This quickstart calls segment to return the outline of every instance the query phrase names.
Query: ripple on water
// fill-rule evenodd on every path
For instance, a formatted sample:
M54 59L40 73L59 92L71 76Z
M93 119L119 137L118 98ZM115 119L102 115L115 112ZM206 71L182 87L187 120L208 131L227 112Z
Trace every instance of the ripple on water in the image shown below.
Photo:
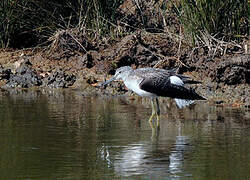
M0 174L3 179L247 179L250 175L250 132L248 111L244 109L236 109L211 106L205 103L198 104L192 107L180 110L173 105L167 106L168 102L161 103L162 114L161 119L161 129L156 137L147 121L151 113L150 101L145 100L139 101L130 101L125 98L102 99L90 97L76 98L72 92L52 95L41 94L37 95L33 93L31 98L19 96L0 96L0 146L1 162Z

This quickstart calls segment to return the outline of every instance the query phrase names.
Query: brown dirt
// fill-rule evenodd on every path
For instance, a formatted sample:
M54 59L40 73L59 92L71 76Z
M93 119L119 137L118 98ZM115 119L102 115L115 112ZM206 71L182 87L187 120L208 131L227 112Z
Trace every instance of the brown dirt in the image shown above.
M125 94L127 91L120 82L115 83L105 89L96 88L97 84L108 78L114 73L115 69L121 66L129 65L135 68L144 67L158 67L167 69L177 67L179 68L179 72L191 76L196 80L202 81L204 83L195 87L198 92L204 96L211 102L216 104L238 106L245 106L249 107L250 103L249 95L250 89L249 83L250 65L250 55L242 53L238 54L232 53L232 54L219 57L211 58L205 55L196 54L195 57L190 58L188 54L191 51L187 48L183 48L179 56L175 55L178 53L178 45L168 37L166 37L162 34L147 33L137 32L122 39L104 49L96 50L90 50L86 53L81 55L77 54L68 58L54 59L46 54L47 51L43 49L13 50L2 50L0 53L0 64L5 68L9 68L13 73L23 59L28 59L31 63L34 70L43 78L49 75L54 69L61 69L62 71L76 75L76 81L72 87L73 88L82 90L84 95L93 94ZM0 82L3 86L4 81Z
M179 73L184 73L203 83L194 87L197 91L205 97L212 103L221 105L244 106L250 107L250 41L248 40L241 44L241 48L233 45L224 45L213 52L207 47L201 47L194 49L185 44L181 37L182 30L175 16L170 13L167 19L163 19L160 12L153 14L150 8L157 9L161 5L163 1L154 4L140 5L147 8L138 13L137 5L133 3L135 1L128 0L121 5L119 13L124 19L125 26L117 26L117 33L121 33L130 34L113 40L106 39L91 41L85 36L85 32L79 32L75 29L64 31L59 31L50 39L52 42L50 48L38 48L22 50L0 50L0 65L6 69L10 69L13 74L23 61L27 58L31 63L33 68L42 79L48 77L54 70L59 69L68 74L74 74L76 77L76 81L71 88L82 90L83 95L104 94L121 94L128 93L121 82L116 82L104 89L98 88L97 85L112 75L118 67L128 65L134 68L147 67L155 67L167 69L178 68ZM7 81L2 76L0 71L0 86L4 85ZM152 3L147 1L141 3ZM146 29L147 31L139 30Z

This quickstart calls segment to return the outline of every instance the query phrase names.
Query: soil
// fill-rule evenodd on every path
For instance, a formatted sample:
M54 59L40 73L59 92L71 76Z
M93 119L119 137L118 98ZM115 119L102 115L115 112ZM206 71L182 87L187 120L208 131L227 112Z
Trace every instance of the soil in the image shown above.
M47 55L47 51L43 48L22 50L2 50L0 53L0 62L1 66L0 70L1 88L7 90L10 88L29 88L35 86L54 88L71 88L81 90L84 95L97 95L108 94L119 95L129 93L121 82L116 82L105 88L99 88L98 84L111 77L114 73L116 68L127 65L137 68L144 67L157 67L167 69L178 68L178 72L190 76L195 80L203 82L201 84L193 86L197 92L205 97L212 103L223 105L242 106L249 107L250 103L249 95L250 89L250 54L244 53L234 53L212 58L205 54L199 52L190 57L188 48L183 48L179 59L175 56L178 50L177 46L171 39L164 37L160 34L148 33L142 33L129 35L104 49L96 50L90 50L82 54L76 54L69 58L55 59ZM21 77L25 77L25 80L20 80ZM27 80L30 76L31 81ZM14 80L10 77L14 76Z
M182 32L177 24L175 16L169 16L168 23L173 28L164 32L156 30L154 32L152 27L162 28L162 22L160 20L156 22L152 22L150 16L156 16L150 13L146 14L148 22L144 21L144 26L140 27L141 23L141 15L137 16L131 7L129 11L123 11L128 6L136 6L128 3L121 6L121 14L127 13L127 25L137 24L139 28L132 30L127 26L128 35L123 36L114 40L91 41L82 32L79 37L79 32L72 30L62 31L58 31L52 39L50 47L16 50L10 49L0 50L0 86L3 91L7 91L14 88L29 88L33 87L52 88L69 88L81 90L83 95L131 95L121 82L115 82L105 88L101 88L97 85L112 76L117 68L127 65L134 68L149 67L154 67L166 69L178 68L178 73L190 76L195 80L203 82L192 87L210 102L217 105L244 106L250 108L250 39L243 42L241 46L230 43L212 50L207 47L192 48L179 39L174 36L170 31L178 34ZM148 31L138 29L151 29Z

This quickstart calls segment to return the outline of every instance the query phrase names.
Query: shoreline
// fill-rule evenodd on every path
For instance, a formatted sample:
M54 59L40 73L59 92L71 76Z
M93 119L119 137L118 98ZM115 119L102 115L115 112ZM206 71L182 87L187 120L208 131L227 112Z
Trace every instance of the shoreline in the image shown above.
M190 76L195 80L203 82L202 84L192 86L197 92L215 104L224 105L250 107L250 97L248 97L250 93L250 53L246 53L240 50L222 55L216 54L212 56L204 52L202 48L198 49L195 53L190 47L183 47L181 52L176 43L170 39L164 39L161 34L147 33L129 35L114 43L97 50L90 50L85 53L80 54L75 52L68 57L60 56L60 49L52 55L48 53L48 48L32 48L21 50L0 50L0 89L25 88L29 89L35 86L49 88L66 88L79 89L85 94L108 94L119 95L128 93L126 89L121 82L115 82L103 89L96 87L99 83L109 79L118 67L125 66L130 66L134 68L149 67L154 67L166 69L178 68L178 73Z

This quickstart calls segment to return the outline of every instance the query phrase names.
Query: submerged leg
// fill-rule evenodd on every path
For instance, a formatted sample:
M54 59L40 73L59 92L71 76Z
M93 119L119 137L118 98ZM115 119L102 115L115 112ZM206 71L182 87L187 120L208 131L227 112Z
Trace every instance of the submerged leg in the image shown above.
M159 129L160 124L159 120L160 122L160 110L158 98L156 98L156 106L157 110L156 108L157 122L157 126Z
M158 130L155 124L156 123L150 122L149 122L152 132L151 136L151 140L153 141L157 140L158 136L159 135Z
M151 98L151 99L152 113L149 119L149 122L152 123L152 120L156 113L155 111L154 102L153 100L155 99Z
M152 134L151 139L153 140L157 140L159 133L158 134L159 130L159 123L160 117L159 119L160 112L159 103L157 97L156 100L156 107L157 109L155 110L154 98L151 98L152 114L149 119L149 123L151 127L152 131ZM152 122L155 115L157 116L157 121L156 123Z

